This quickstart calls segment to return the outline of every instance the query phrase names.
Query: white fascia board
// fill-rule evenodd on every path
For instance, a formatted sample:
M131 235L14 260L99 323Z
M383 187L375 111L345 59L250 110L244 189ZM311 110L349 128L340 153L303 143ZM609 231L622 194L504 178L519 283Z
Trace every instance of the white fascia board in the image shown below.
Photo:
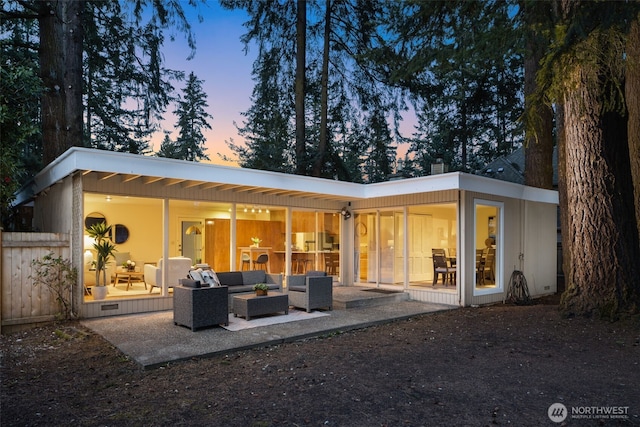
M468 174L460 174L460 189L463 190L476 192L499 196L544 203L558 204L558 191L536 188L506 181Z
M16 194L16 198L13 203L16 206L24 203L30 200L35 196L47 188L67 177L75 171L75 159L70 154L72 149L68 150L49 164L30 181L25 184Z
M148 156L77 147L73 147L64 153L36 176L32 194L36 194L64 177L77 171L88 171L137 175L210 182L237 185L242 185L323 194L348 198L363 198L363 185L320 178L233 167Z
M463 190L477 192L492 195L545 203L558 204L558 195L557 191L543 189L525 186L520 184L459 172L452 172L443 174L370 184L365 187L365 198L373 198L451 190Z
M539 202L558 204L558 192L551 190L541 189L475 175L457 172L369 184L359 184L312 177L186 161L77 147L73 147L65 152L41 171L34 179L31 185L26 185L17 195L16 204L23 203L50 186L78 171L89 171L158 177L172 179L178 179L305 192L344 198L345 200L364 199L451 190L465 190L500 196Z

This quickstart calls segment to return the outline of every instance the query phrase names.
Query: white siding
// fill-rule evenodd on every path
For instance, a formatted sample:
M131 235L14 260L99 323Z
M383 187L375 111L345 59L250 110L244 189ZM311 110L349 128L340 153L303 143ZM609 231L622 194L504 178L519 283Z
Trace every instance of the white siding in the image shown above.
M163 297L159 297L128 299L117 299L111 301L107 300L87 302L82 305L82 318L88 318L103 317L110 316L157 311L172 310L173 306L173 297Z

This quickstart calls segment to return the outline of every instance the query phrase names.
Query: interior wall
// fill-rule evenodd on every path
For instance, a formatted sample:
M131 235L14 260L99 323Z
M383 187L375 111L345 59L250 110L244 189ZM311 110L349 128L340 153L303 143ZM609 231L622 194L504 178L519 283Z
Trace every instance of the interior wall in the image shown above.
M135 198L128 198L128 205L113 204L101 196L102 201L90 202L85 202L84 215L94 212L103 213L108 225L123 224L129 229L129 237L127 241L116 245L117 252L129 252L132 260L141 266L145 263L151 262L156 263L162 256L162 204L160 200L147 199L143 202Z

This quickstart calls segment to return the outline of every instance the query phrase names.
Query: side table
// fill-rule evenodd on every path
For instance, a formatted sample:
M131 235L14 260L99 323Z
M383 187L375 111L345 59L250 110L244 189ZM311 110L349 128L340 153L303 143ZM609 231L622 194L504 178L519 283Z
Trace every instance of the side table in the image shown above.
M197 329L221 324L228 325L228 290L227 286L212 287L204 288L190 288L182 286L174 286L173 299L174 324L189 327L194 331Z

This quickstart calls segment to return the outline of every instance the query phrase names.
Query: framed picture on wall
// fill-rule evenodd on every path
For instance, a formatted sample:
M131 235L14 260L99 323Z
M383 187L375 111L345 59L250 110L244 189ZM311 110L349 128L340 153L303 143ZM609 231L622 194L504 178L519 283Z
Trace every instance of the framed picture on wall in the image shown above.
M494 239L495 242L496 234L496 217L494 216L489 216L488 219L488 237Z

